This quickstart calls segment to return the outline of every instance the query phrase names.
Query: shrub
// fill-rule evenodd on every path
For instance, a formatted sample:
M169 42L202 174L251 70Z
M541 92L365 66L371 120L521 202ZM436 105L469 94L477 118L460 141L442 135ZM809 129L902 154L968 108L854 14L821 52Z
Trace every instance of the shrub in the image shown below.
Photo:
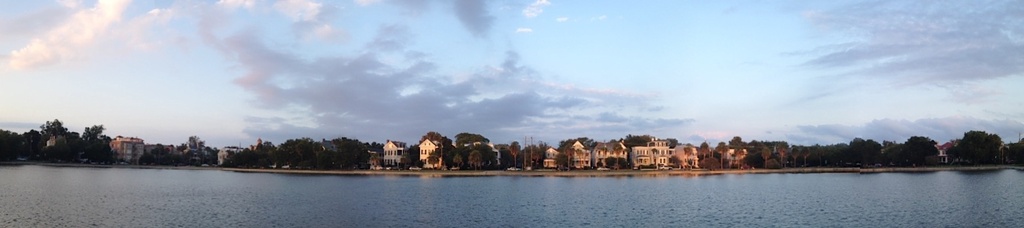
M721 163L717 158L711 157L712 158L707 158L700 161L700 164L701 168L712 170L721 169Z
M766 168L771 169L780 169L782 168L780 162L775 159L771 159L766 162Z

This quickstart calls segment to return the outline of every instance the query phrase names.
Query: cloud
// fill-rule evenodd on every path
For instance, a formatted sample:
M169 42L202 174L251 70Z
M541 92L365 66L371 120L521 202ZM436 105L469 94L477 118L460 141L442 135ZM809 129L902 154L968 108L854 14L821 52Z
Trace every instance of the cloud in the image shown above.
M287 16L293 20L292 29L294 34L307 40L314 39L331 42L339 42L345 40L348 36L347 32L341 29L336 28L329 23L330 19L337 10L334 6L326 6L318 2L306 0L284 0L274 3L273 8L282 14Z
M913 121L892 119L880 119L871 121L860 126L840 125L809 125L797 126L798 132L794 134L787 134L788 138L795 143L808 144L829 144L841 142L848 142L855 138L873 139L877 141L884 140L902 142L912 136L925 136L937 141L943 141L961 138L964 132L975 130L979 130L997 134L1003 137L1005 142L1014 139L1024 126L1023 122L1008 119L1000 120L984 120L971 117L955 116L951 117L918 119Z
M524 16L528 18L532 18L540 15L543 11L543 7L550 5L550 2L547 0L538 0L533 3L527 6L522 12Z
M63 59L75 57L83 49L94 43L95 39L107 31L109 26L120 20L123 12L131 1L125 0L99 0L92 9L80 9L75 13L64 23L50 30L43 37L32 39L28 45L20 49L11 52L8 64L15 69L30 69L57 63Z
M995 1L986 3L941 1L921 2L887 1L872 1L846 5L827 11L808 11L803 16L827 34L844 37L843 41L821 47L805 53L813 57L804 66L834 69L845 71L847 76L867 77L890 80L899 86L960 84L989 79L1024 75L1024 35L1024 6L1015 1Z
M228 9L243 8L245 8L251 10L254 8L255 4L255 0L220 0L215 4L226 8Z
M382 1L383 0L354 0L355 3L361 6L366 6L378 3Z
M454 10L457 18L470 33L478 37L486 37L487 33L490 29L496 19L487 12L488 2L483 0L459 0L454 2Z
M517 28L515 32L518 33L530 33L534 31L530 28Z
M565 22L569 20L569 18L567 17L560 17L556 18L556 21L559 22Z
M558 83L545 81L537 71L521 64L520 56L515 51L508 51L503 60L493 65L483 65L461 78L437 71L447 62L431 62L429 54L410 49L409 42L413 35L403 24L381 25L374 39L352 53L309 57L267 45L255 30L240 31L220 41L223 53L238 64L242 72L233 82L256 97L252 101L267 113L246 117L248 127L243 130L247 135L277 141L297 137L329 138L343 136L371 140L395 139L414 140L429 130L451 135L460 132L476 132L497 140L518 138L528 134L540 137L560 138L566 135L588 134L597 137L621 137L622 132L679 127L693 120L654 118L637 115L608 112L615 109L611 100L624 101L625 106L644 105L649 99L625 96L628 92L569 86L556 89L545 85ZM591 110L605 110L600 114Z

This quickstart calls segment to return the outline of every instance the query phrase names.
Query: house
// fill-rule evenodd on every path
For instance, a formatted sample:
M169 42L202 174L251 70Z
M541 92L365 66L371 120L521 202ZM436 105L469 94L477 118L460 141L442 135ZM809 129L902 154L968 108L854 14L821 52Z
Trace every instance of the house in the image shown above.
M729 148L731 149L728 149L728 155L731 166L738 167L739 167L744 163L742 163L745 159L748 153L746 149L738 149L740 150L733 149Z
M397 166L401 163L401 159L404 155L406 148L406 143L397 141L387 140L383 148L384 149L383 164L385 166Z
M590 151L578 140L568 149L571 155L570 160L572 164L573 168L579 169L588 168L592 168L592 157Z
M615 164L606 164L606 159L612 157L622 159L628 159L628 154L625 145L620 141L616 142L598 143L591 149L591 157L592 159L591 164L593 164L604 167L614 167Z
M951 160L948 155L948 151L954 147L956 143L955 141L951 141L940 145L936 144L936 149L938 150L939 154L938 153L939 162L943 164L948 164Z
M125 162L132 164L137 164L138 160L145 151L145 145L144 140L139 138L133 137L127 137L117 136L109 144L115 155L115 158L120 161Z
M674 149L669 147L669 142L665 140L658 140L652 137L652 140L644 146L636 146L632 148L632 159L634 168L647 167L657 167L667 166L671 163L669 158L673 155Z
M559 155L559 151L552 147L549 147L545 152L545 158L543 161L543 167L546 168L557 168L559 164L556 164L555 157Z
M377 170L383 169L382 160L383 155L384 153L384 149L382 148L369 148L367 151L369 158L368 164L364 164L364 165L368 165L370 169Z
M243 149L239 147L232 146L229 146L221 148L217 154L217 165L223 165L225 161L235 154L242 152Z
M444 149L439 147L444 145L437 141L432 141L428 139L424 139L419 145L420 153L420 157L419 155L420 161L424 164L422 168L429 168L442 167L443 163L442 159L439 159L438 164L433 164L429 163L429 156L437 150L439 149L443 150Z
M674 156L676 156L682 164L681 166L684 168L699 168L698 162L699 164L698 152L697 148L692 145L688 144L681 147L675 147L676 152Z

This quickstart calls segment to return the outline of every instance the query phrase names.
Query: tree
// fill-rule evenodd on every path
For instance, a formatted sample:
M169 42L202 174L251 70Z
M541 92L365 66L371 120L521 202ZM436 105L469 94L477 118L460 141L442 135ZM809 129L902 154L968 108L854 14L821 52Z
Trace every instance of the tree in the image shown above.
M654 137L649 135L632 135L630 134L625 137L622 141L622 142L628 149L632 149L633 147L640 146L646 146L649 142L653 141Z
M698 151L698 155L701 156L701 159L707 158L711 153L710 154L710 150L711 152L709 144L705 141L699 147Z
M441 159L440 153L441 154L442 153L441 150L435 150L429 154L427 160L428 164L430 164L434 167L436 168L440 168L438 165Z
M479 170L482 164L483 160L481 153L479 150L473 150L469 155L469 161L475 168Z
M459 167L461 167L463 163L463 159L461 155L459 154L457 154L453 156L452 161L455 164Z
M604 166L607 168L614 167L615 169L619 169L618 164L617 157L606 157L604 160Z
M701 166L706 169L713 170L721 169L721 164L717 158L711 157L712 158L708 158L701 161Z
M331 140L338 152L338 160L337 164L342 168L352 169L359 168L361 164L365 164L369 161L369 156L367 145L355 139L350 139L346 137L342 137Z
M438 142L442 141L445 137L439 133L438 132L430 131L423 136L421 137L420 142L424 141L422 140L438 141Z
M995 164L1003 143L1000 137L994 134L989 134L983 131L968 131L957 145L952 148L951 152L954 156L963 158L976 164Z
M729 147L727 146L725 142L719 142L715 149L716 152L719 153L721 162L720 167L724 168L725 167L725 161L727 160Z
M770 150L766 147L763 147L761 151L761 156L765 162L764 165L765 165L764 168L767 168L767 162L771 156L772 154Z
M514 141L510 144L509 149L509 153L513 158L512 167L516 167L516 165L518 161L517 156L518 156L521 149L519 142L515 141Z
M907 161L912 164L917 165L924 165L926 156L938 155L938 150L935 146L936 142L927 137L919 136L913 136L908 138L901 148L899 159Z
M18 155L23 149L25 138L21 135L17 133L5 130L0 129L0 161L11 160L15 159Z
M41 133L45 138L66 136L69 133L67 128L63 126L63 123L57 119L53 121L48 121L44 124L40 126Z
M461 147L475 143L479 143L486 144L490 142L490 140L483 136L478 134L463 132L456 135L455 140L456 146Z
M869 165L874 164L879 162L881 157L881 144L873 140L865 140L860 138L856 138L850 142L849 146L847 149L847 153L853 155L860 155L862 165Z

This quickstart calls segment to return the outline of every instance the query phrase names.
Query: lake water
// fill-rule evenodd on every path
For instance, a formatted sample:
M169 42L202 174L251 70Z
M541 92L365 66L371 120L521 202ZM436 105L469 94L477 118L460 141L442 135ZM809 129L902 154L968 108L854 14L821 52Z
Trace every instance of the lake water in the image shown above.
M1018 227L1024 223L1024 172L1014 170L963 172L854 174L780 174L650 177L421 177L294 175L232 172L209 170L170 170L102 168L68 168L33 166L0 166L0 227L497 227L680 227Z

